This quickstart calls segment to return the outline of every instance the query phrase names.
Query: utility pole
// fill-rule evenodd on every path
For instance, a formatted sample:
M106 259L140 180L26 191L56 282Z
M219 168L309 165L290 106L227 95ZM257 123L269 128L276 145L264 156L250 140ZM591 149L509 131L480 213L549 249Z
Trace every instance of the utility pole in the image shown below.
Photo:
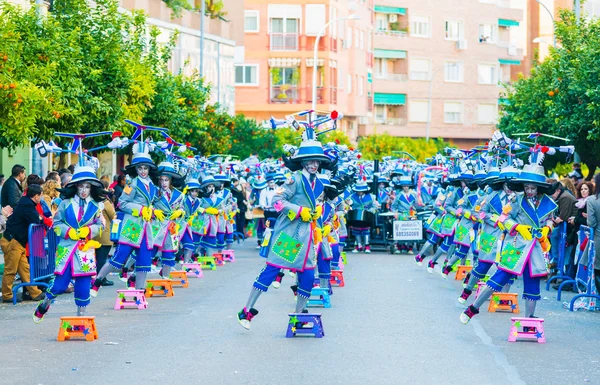
M200 31L200 54L199 73L200 77L203 77L203 59L204 55L203 50L204 52L204 23L206 7L206 0L201 0Z
M578 25L579 25L581 14L581 0L575 0L575 9L576 21Z

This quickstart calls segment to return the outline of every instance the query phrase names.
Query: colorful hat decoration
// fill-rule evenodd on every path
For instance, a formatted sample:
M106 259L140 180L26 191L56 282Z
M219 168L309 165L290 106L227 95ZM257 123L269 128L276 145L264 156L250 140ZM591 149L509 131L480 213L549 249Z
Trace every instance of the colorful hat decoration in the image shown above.
M369 186L363 181L360 181L354 185L352 189L353 191L358 192L369 192L370 190Z
M186 184L186 188L189 190L196 189L200 189L201 187L200 182L195 178L191 178L187 180Z
M75 166L74 173L70 182L65 186L68 187L75 186L83 181L102 188L102 183L98 179L96 175L96 171L90 166Z

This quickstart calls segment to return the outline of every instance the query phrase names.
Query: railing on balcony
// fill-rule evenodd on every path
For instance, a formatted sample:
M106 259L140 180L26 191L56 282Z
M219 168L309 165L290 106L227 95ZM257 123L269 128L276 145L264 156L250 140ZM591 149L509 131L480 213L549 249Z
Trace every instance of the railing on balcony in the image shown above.
M337 52L337 45L338 41L337 37L331 37L330 40L330 48L331 52Z
M372 96L368 96L367 99L367 111L372 112L373 108L373 98Z
M277 103L284 104L288 103L291 104L295 104L299 103L299 94L297 86L293 85L272 85L270 89L270 103Z
M337 87L330 87L330 104L337 104Z
M270 51L294 51L298 50L299 44L299 35L296 33L270 33Z
M374 61L374 54L369 52L367 52L366 57L366 62L368 67L373 67Z
M376 124L387 125L392 125L403 126L407 124L407 119L405 118L388 118L384 119L380 117L375 117L374 121L375 121Z
M379 29L375 31L376 36L377 35L382 35L396 37L402 38L407 36L407 32L403 31L387 30Z
M387 74L376 73L374 76L375 79L380 80L394 81L403 82L408 80L408 75L404 74Z
M317 98L317 103L324 103L325 89L321 86L317 86L316 94ZM309 85L307 88L307 101L308 103L312 103L313 99L312 94L312 90L313 92L312 86Z

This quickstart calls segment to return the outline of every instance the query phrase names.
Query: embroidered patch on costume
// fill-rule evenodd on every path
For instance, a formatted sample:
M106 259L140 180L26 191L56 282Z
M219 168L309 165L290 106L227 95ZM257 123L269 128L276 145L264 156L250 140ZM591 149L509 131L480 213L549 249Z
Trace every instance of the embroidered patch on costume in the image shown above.
M501 255L500 265L509 269L514 270L518 263L522 254L520 250L511 244L505 244L502 250Z
M57 247L56 256L56 265L60 265L68 255L69 253L69 249L66 247L60 245Z
M490 234L483 232L485 233L481 233L480 240L480 249L483 253L488 254L489 254L493 251L494 245L495 245L497 241L497 237L494 236Z
M294 263L297 259L303 247L303 243L284 233L280 233L279 235L273 244L272 251L278 256L286 261L290 263Z
M131 243L136 244L140 241L141 232L143 227L134 221L130 219L126 219L122 226L122 230L121 234L125 239Z
M456 230L456 237L454 237L458 240L462 240L468 235L469 231L470 230L466 227L462 225L459 225Z
M123 191L124 193L129 195L130 193L131 195L132 189L129 185L126 185L123 189Z

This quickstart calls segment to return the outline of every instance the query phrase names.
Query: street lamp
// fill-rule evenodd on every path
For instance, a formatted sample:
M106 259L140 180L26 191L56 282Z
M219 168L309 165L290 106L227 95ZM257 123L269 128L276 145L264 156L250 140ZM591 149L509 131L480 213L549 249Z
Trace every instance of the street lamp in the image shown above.
M426 125L426 142L430 141L429 140L430 134L431 110L431 103L432 95L433 81L436 74L441 70L448 68L456 67L458 65L455 63L451 63L453 64L446 65L438 69L432 73L429 84L428 108L428 115Z
M319 41L321 37L324 33L328 26L333 23L344 20L357 20L361 18L358 15L354 14L349 15L349 16L332 20L325 24L318 34L315 41L314 48L313 60L312 93L312 114L314 120L317 116L316 110L317 102L317 73L318 69L317 62L318 47Z
M542 0L537 0L535 1L546 10L550 16L552 20L553 26L553 40L554 38L553 46L556 50L556 43L555 24L555 19L552 13L547 6L544 5L541 1Z

